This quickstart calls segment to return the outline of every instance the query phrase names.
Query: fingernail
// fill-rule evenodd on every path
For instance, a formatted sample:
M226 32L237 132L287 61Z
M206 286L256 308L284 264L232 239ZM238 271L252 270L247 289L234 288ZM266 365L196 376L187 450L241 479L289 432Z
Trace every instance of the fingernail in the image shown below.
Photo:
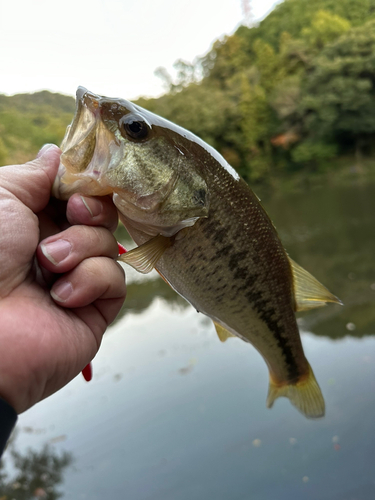
M43 253L48 260L55 265L57 265L63 261L64 259L68 257L71 252L72 248L70 242L66 240L61 239L50 243L41 245L41 249Z
M59 302L64 302L68 299L71 294L73 290L72 284L69 282L60 282L55 286L51 289L50 293L53 299Z
M102 203L97 199L88 198L81 196L82 201L92 217L95 217L101 214L103 207Z
M45 154L50 148L54 146L55 145L47 143L41 148L37 155L37 158L39 158Z

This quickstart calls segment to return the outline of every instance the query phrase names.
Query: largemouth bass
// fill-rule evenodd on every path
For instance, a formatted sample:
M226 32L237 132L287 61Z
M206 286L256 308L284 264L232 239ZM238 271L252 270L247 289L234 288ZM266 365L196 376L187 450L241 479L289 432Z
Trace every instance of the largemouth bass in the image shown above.
M223 342L230 336L236 336L253 345L268 364L270 379L267 406L271 407L277 397L285 396L308 418L324 416L324 400L311 368L304 354L294 312L340 301L313 277L289 258L270 219L254 193L219 153L188 131L126 100L103 97L78 87L75 117L63 140L61 162L52 195L65 200L77 192L93 196L112 194L120 219L138 246L119 258L141 272L147 273L155 268L170 285L199 311L213 319L219 337Z

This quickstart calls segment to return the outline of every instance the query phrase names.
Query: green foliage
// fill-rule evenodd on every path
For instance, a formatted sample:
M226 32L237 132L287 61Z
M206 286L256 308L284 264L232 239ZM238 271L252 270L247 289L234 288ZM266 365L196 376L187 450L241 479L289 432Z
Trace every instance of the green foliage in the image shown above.
M240 27L236 34L245 40L248 52L251 52L251 48L256 38L260 38L277 48L279 45L280 37L285 30L294 38L299 38L302 30L310 25L312 20L318 11L323 10L347 20L354 26L361 25L371 18L375 16L375 0L286 0L278 5L256 28L250 30L245 27Z
M228 83L234 74L248 67L249 61L245 49L245 39L241 37L234 35L215 42L211 51L201 60L202 70L207 79L216 85L225 89Z
M284 0L258 26L251 28L241 26L234 34L216 41L206 57L189 62L179 59L175 64L176 75L173 79L164 68L158 68L155 73L163 79L167 93L158 99L139 99L140 105L192 131L214 147L250 182L266 182L274 175L290 175L301 170L307 174L330 169L332 156L356 154L357 160L373 151L372 144L375 134L375 0ZM0 96L0 163L29 160L44 142L60 142L74 109L73 99L48 92L8 97Z
M301 34L303 39L305 39L308 46L315 48L316 50L320 50L324 48L324 46L333 41L350 29L351 26L349 21L337 15L328 12L320 9L314 17L310 26L302 29Z
M242 172L243 176L251 181L262 179L268 175L270 164L270 147L268 147L271 116L269 107L267 103L265 88L258 84L252 85L244 74L241 83L241 98L239 104L239 108L241 115L241 123L242 139L241 148L248 166L247 171Z
M314 61L311 72L305 80L304 93L301 103L304 127L310 137L329 138L339 144L343 140L356 146L360 143L364 145L373 141L375 131L375 21L370 21L362 26L349 31L334 43L326 47Z
M75 107L74 98L44 91L32 94L22 94L11 96L0 95L0 165L18 163L32 159L43 144L48 142L60 144L65 132L67 125L71 122Z
M288 174L303 169L311 173L329 168L331 158L337 154L365 151L375 129L375 106L373 102L373 85L375 73L372 56L374 52L372 23L367 21L375 16L375 0L284 0L255 28L240 27L235 34L215 42L211 51L202 59L190 67L184 63L178 80L183 84L170 86L171 93L157 100L142 102L144 106L190 129L216 147L249 182L266 181L274 172ZM202 74L203 78L198 84L196 74Z
M4 165L6 163L8 155L8 150L3 140L0 135L0 165Z
M293 160L298 164L303 164L308 166L313 171L322 171L328 168L329 165L327 161L333 158L337 155L337 148L336 144L331 144L319 141L309 139L302 142L293 149L292 156Z
M65 452L58 454L46 444L40 451L35 451L30 449L25 452L21 453L12 448L8 454L11 458L11 466L12 474L4 473L1 472L4 464L0 461L0 489L1 499L28 500L35 498L44 498L47 500L57 500L64 495L58 490L58 486L62 483L65 470L72 464L73 458L70 453Z
M158 99L139 99L137 103L153 112L166 118L191 131L216 148L220 149L221 144L225 141L225 129L231 118L231 102L222 90L218 88L213 88L199 84L193 84L176 94L168 94Z

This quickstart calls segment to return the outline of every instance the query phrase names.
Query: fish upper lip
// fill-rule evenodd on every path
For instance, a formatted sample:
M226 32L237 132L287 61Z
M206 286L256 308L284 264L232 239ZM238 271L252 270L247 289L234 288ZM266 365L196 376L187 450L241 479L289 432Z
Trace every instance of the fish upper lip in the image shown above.
M76 94L76 99L81 101L82 100L84 96L88 91L85 87L81 86L80 85L77 89Z
M80 137L78 141L80 143L84 136L88 136L97 125L97 120L100 114L100 96L97 95L91 92L83 86L78 86L76 93L76 110L69 130L64 138L62 145L66 145L69 144L69 150L72 145L72 139L74 140L78 129L82 124L82 116L85 107L93 115L94 123L89 127L85 131ZM74 146L77 142L75 140L73 144Z
M86 102L85 97L87 97L91 100L94 100L98 102L102 99L102 96L95 94L84 87L80 85L77 89L76 94L76 100L82 102Z
M76 93L76 101L79 106L85 106L97 117L100 112L100 103L103 97L95 94L82 86L78 86Z

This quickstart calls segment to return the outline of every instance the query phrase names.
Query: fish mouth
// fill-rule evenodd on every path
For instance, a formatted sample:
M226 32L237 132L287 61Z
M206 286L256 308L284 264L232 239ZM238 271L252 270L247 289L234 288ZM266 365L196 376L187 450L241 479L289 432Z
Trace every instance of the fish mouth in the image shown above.
M99 103L100 97L90 92L83 87L78 87L76 94L76 111L72 123L67 129L61 145L62 152L61 161L69 172L73 173L77 173L85 171L92 159L95 149L97 128L100 120Z
M52 189L53 196L60 199L68 199L71 194L79 191L83 194L89 194L103 196L113 191L106 181L106 173L117 165L123 153L123 146L116 139L114 133L107 128L102 118L101 107L105 98L95 94L82 87L78 87L76 94L76 109L72 123L68 126L63 140L60 147L62 151L59 168Z

